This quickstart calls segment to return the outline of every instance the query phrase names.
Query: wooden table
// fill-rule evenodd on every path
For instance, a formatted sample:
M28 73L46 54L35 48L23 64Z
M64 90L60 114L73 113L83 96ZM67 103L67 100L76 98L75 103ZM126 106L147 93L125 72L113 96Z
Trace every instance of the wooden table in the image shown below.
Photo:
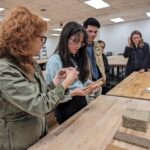
M108 56L107 59L108 57L108 62L110 66L122 66L120 67L126 66L128 59L123 57L123 55L118 55L114 56Z
M53 130L45 137L27 150L69 150L67 149L74 150L105 150L106 146L111 142L112 144L112 140L116 131L120 128L122 120L122 114L126 108L135 108L147 111L150 110L150 102L145 100L141 101L134 99L120 97L110 96L102 96L102 95L99 97L94 101L75 115L69 119L64 123ZM140 148L136 146L119 142L114 140L113 143L119 146L129 147L129 149L127 150L145 150L144 148ZM149 138L150 138L150 130L146 133L142 133L142 136ZM137 132L137 134L141 134L141 132ZM130 129L126 129L127 132Z
M110 74L114 75L114 68L117 68L117 76L119 80L119 74L121 69L122 77L123 79L124 77L124 70L126 69L124 69L127 63L128 59L123 57L123 55L115 55L113 56L108 56L107 59L108 57L108 62L112 71L112 73Z
M127 97L141 99L150 100L150 92L147 92L146 90L149 86L150 88L150 72L138 73L140 72L134 72L117 85L111 90L106 94L108 95L119 96L123 97Z

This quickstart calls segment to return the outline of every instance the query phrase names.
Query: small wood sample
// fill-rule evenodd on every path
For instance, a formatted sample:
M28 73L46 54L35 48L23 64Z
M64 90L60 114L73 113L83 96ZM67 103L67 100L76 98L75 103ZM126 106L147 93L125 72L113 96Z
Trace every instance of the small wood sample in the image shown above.
M94 87L92 88L96 87L101 86L104 84L103 78L100 78L100 79L94 82L87 86L82 89L84 91L88 90L88 88Z
M133 109L127 109L123 115L122 118L123 119L122 124L123 127L133 129L139 131L146 132L148 128L149 117L149 113L150 112L141 110Z

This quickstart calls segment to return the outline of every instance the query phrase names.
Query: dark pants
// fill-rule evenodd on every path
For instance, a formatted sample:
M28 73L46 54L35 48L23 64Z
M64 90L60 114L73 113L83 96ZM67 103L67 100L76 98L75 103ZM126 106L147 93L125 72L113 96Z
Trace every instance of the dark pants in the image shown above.
M87 105L87 102L85 96L75 96L71 99L73 100L69 100L68 102L61 103L56 107L55 111L55 115L58 122L60 124L62 123L73 115Z
M102 94L105 95L110 89L111 91L111 87L112 88L110 84L106 84L108 85L103 85L102 88Z

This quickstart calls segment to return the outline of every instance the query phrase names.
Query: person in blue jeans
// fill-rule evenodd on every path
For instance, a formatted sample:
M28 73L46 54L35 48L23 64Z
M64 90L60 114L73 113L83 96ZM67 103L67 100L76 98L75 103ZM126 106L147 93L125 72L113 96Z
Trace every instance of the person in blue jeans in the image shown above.
M74 81L72 85L71 84L65 92L66 94L64 99L59 104L55 109L55 115L58 122L60 124L62 123L77 112L87 105L86 96L86 95L90 93L95 89L90 88L89 90L85 91L81 89L88 84L92 83L92 82L88 80L89 76L89 69L88 60L86 52L87 38L86 32L81 25L75 22L68 22L64 27L61 33L58 45L54 53L49 59L46 65L46 81L48 85L51 81L52 81L54 77L61 68L71 67L75 67L79 72L78 79Z
M124 54L123 54L125 58L128 58L128 60L126 68L125 76L127 76L131 74L131 73L135 71L139 71L141 73L147 71L150 66L150 61L149 63L150 59L149 46L147 43L143 42L143 40L141 32L140 32L136 30L132 32L130 38L128 40L128 46L125 47L125 49Z

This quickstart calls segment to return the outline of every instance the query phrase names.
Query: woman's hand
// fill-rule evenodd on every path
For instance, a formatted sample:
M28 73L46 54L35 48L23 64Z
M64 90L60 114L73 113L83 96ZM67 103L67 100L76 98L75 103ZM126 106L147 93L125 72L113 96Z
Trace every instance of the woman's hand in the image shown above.
M77 88L71 91L71 96L85 96L86 94L87 93L80 88Z
M132 46L131 45L131 39L132 38L128 37L128 47Z
M66 77L66 69L60 69L62 70L58 70L60 71L58 72L53 80L54 85L57 85L61 83Z
M91 81L90 82L89 81L87 85L88 87L86 90L86 91L87 94L91 94L93 91L94 93L99 91L101 88L102 87L98 84L92 84L95 82Z
M92 92L96 93L100 91L101 87L102 86L96 86L94 87Z
M141 69L140 71L139 69L139 73L144 73L145 71L145 69Z
M75 69L76 68L70 67L65 69L66 71L66 77L62 83L62 84L65 90L66 89L67 89L69 85L71 85L77 78L78 80L78 76L79 72Z
M87 88L85 87L84 93L85 92L87 94L91 94L95 88L91 85L95 82L91 81L90 81L86 84Z

